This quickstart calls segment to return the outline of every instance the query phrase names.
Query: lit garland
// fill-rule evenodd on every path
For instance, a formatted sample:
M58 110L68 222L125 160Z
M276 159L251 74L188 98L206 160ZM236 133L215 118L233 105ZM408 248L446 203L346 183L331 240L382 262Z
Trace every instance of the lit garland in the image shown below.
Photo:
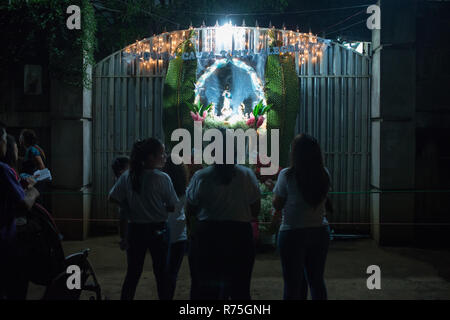
M139 65L141 69L150 70L157 66L160 68L169 60L175 58L176 54L175 50L180 43L185 40L188 35L190 30L195 30L195 35L193 41L196 51L200 55L211 52L220 57L220 51L224 49L231 51L233 42L235 50L248 50L254 54L258 54L267 50L269 41L268 32L275 31L283 46L295 46L299 50L295 52L279 53L286 54L295 55L299 65L306 63L310 58L312 63L319 62L329 41L324 39L320 39L311 33L303 33L285 30L278 30L273 28L247 27L238 27L227 24L222 26L207 27L176 31L155 36L139 41L127 47L123 51L123 57L126 62L130 63L133 61ZM250 37L245 37L246 33L250 33L253 30L255 34L254 40L250 41ZM221 38L226 32L227 37Z
M251 80L252 90L256 96L255 102L262 101L263 105L267 105L263 83L256 73L254 69L244 62L259 54L268 55L293 56L299 66L309 62L313 64L319 62L329 42L314 35L286 30L279 30L274 28L246 27L233 27L230 23L223 26L205 27L165 33L138 41L125 48L122 55L123 60L134 67L126 69L127 73L136 74L163 74L165 69L168 65L169 60L180 57L184 60L197 59L212 59L213 63L205 71L196 82L194 91L195 95L194 105L200 102L200 91L205 85L205 81L218 69L230 63L246 72ZM224 105L220 116L216 114L216 107L211 108L206 120L226 124L244 123L250 118L248 114L244 114L245 106L242 102L235 112ZM192 49L187 52L182 52L180 45L190 37ZM267 118L257 131L265 131L267 127ZM272 45L275 40L276 46Z

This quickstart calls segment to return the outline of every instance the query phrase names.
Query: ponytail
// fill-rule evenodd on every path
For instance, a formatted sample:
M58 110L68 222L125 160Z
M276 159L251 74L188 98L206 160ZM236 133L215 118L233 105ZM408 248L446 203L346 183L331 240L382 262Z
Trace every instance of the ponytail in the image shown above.
M129 176L131 180L132 190L137 193L140 193L141 185L141 177L145 169L145 161L147 160L148 156L156 154L162 147L162 143L157 139L153 138L142 140L134 143L131 153L130 160Z

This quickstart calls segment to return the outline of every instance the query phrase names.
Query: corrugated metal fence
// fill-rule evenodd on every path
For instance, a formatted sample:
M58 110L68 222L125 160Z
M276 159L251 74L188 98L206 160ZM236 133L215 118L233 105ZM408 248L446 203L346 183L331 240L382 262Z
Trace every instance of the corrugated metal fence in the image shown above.
M300 103L297 121L297 132L306 132L316 137L322 146L327 166L331 172L334 192L353 192L349 194L336 194L332 196L335 212L331 222L340 223L334 228L338 231L369 233L369 227L363 223L369 223L369 194L359 192L369 190L370 140L369 118L370 114L370 59L338 44L331 43L325 50L318 63L307 62L298 66L300 89ZM114 158L121 155L128 155L135 140L151 136L162 138L162 95L166 63L157 63L150 68L141 67L133 61L125 63L121 50L97 64L94 73L94 159L93 182L94 195L92 219L113 219L117 217L106 201L106 194L114 182L111 170L111 164Z
M140 65L133 62L129 64L122 62L122 53L120 52L107 58L97 65L94 74L94 105L94 150L93 185L94 194L92 215L92 219L117 219L116 211L107 204L107 194L114 182L114 178L112 174L111 164L116 157L126 155L128 156L133 144L136 140L152 136L161 138L162 128L162 93L164 82L164 70L161 68L151 74L146 70L140 70Z
M332 191L336 193L331 196L336 213L329 219L339 225L335 225L336 232L351 232L368 234L370 230L369 224L370 220L369 210L370 194L363 192L369 190L370 154L370 81L371 66L369 57L361 55L338 44L333 44L327 48L320 62L316 64L308 63L299 67L300 95L300 106L297 121L297 133L308 133L317 138L321 145L326 164L332 176Z

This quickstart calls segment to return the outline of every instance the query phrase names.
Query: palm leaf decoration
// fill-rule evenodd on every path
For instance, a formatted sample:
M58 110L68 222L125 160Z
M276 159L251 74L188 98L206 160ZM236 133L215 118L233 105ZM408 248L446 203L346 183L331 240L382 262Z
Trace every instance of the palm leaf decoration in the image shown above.
M279 129L280 137L279 146L280 150L280 162L281 166L287 166L289 163L289 154L290 144L295 133L295 123L300 101L298 77L295 70L295 62L293 57L288 54L283 55L271 55L267 57L265 72L265 85L267 101L273 105L267 112L267 118L268 148L270 151L270 129ZM274 30L269 30L269 36L271 40L270 45L272 47L282 45L276 39Z
M193 124L190 116L188 103L194 100L194 84L196 80L197 60L182 60L183 53L187 53L196 52L192 40L195 34L195 30L191 30L186 39L179 44L175 50L176 58L169 62L168 68L164 84L163 101L163 123L166 145L170 146L174 145L170 140L172 132L178 128L187 128L192 134L193 128Z
M256 120L259 116L263 116L265 114L271 109L272 105L264 105L262 100L260 101L259 101L257 105L256 104L252 112Z
M191 103L187 103L189 107L189 108L193 113L197 113L202 116L205 111L207 111L207 112L211 109L212 105L212 103L211 103L206 106L204 106L200 101L196 104Z

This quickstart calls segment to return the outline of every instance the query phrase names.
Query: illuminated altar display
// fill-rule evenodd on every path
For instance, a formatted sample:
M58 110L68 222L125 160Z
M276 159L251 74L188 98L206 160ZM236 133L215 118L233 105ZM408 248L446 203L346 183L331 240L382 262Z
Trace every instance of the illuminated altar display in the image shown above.
M139 75L145 75L165 71L172 60L180 57L185 61L197 60L196 80L194 86L194 104L212 105L208 113L208 118L216 122L233 123L248 120L255 105L260 102L267 104L264 86L265 82L265 67L268 55L290 55L298 66L309 62L316 63L320 59L328 41L309 34L272 28L246 27L238 27L228 23L222 26L205 27L166 33L139 41L131 45L124 50L123 59L129 63L129 73ZM182 51L180 45L190 39L188 50ZM267 127L265 121L263 127Z
M262 100L264 104L267 104L264 93L263 84L255 69L248 64L236 58L228 59L218 59L203 71L195 86L195 103L201 102L203 104L213 103L212 116L218 120L227 121L231 123L244 120L248 120L249 116L255 105Z

